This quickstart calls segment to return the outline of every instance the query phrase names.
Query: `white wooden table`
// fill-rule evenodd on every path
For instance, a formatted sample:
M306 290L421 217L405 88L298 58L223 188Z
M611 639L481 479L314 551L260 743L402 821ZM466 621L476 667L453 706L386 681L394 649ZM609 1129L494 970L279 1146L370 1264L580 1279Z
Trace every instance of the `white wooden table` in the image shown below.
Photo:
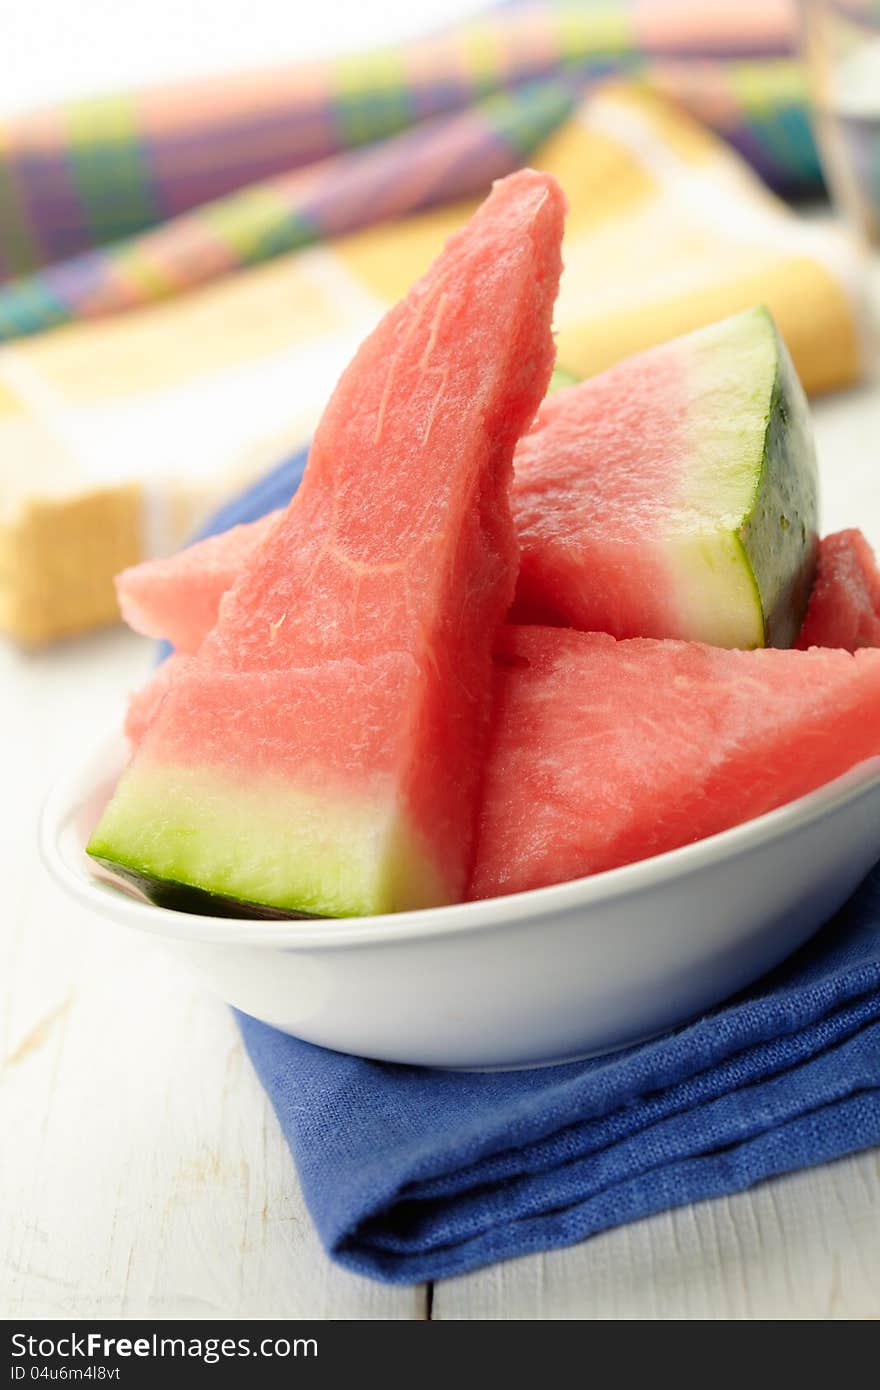
M63 900L41 871L34 843L38 804L58 768L120 715L123 692L139 682L149 663L149 645L120 629L34 654L0 652L0 798L0 1317L288 1317L418 1319L428 1316L428 1289L388 1289L341 1271L326 1259L315 1237L279 1128L246 1059L230 1014L154 947L88 917ZM820 1168L767 1183L748 1193L671 1212L599 1236L571 1250L529 1257L434 1286L433 1318L863 1318L880 1316L880 1150ZM825 488L824 529L859 523L880 546L880 393L865 389L819 403L816 413Z

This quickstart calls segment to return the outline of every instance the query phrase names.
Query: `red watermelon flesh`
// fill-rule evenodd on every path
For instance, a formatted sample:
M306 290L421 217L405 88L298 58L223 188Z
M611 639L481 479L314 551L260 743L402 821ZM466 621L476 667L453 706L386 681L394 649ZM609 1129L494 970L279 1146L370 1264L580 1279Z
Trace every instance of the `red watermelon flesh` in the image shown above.
M768 313L757 307L632 357L598 376L550 396L517 448L512 506L522 551L515 618L610 632L617 636L681 637L731 647L792 646L803 618L815 560L816 476L807 405L788 356ZM197 635L210 629L224 579L230 584L246 556L248 530L238 527L227 553L219 536L171 559L138 567L120 576L119 593L124 615L139 631L168 637L179 650L194 650Z
M727 647L792 646L802 622L815 564L817 501L816 467L807 401L769 312L758 306L625 359L607 371L549 397L516 452L513 508L523 555L513 620L542 621L625 637L675 637Z
M223 599L216 624L163 699L89 844L90 854L164 894L173 884L270 909L344 917L461 899L471 858L479 777L492 699L491 645L516 586L517 548L508 503L513 450L546 391L554 359L550 316L558 285L564 199L554 178L526 170L504 179L403 301L385 317L344 373L316 431L305 476L289 508Z
M852 652L864 647L880 647L880 573L871 547L860 530L849 529L824 537L820 543L816 576L803 626L796 645L803 650L812 647L837 647Z
M179 653L194 653L216 621L221 599L277 523L282 513L278 510L251 523L238 525L167 557L150 560L122 571L115 580L121 616L131 628L147 636L170 641Z
M628 640L539 627L508 627L497 644L495 725L488 753L485 799L469 897L487 897L551 884L642 859L730 827L804 794L880 750L880 652L852 657L838 650L808 652L726 652L687 642ZM188 657L173 657L132 697L126 731L136 745L169 684L168 665L187 665ZM266 749L267 767L284 764L284 747ZM267 685L250 692L254 700L267 698ZM221 725L211 735L223 742L230 731Z
M160 703L190 658L186 655L175 653L162 662L143 685L129 696L124 725L124 731L133 749L138 746L158 710Z
M536 888L621 866L695 841L750 819L805 794L880 751L880 651L732 651L691 643L638 639L618 641L609 636L552 628L508 627L498 645L495 718L470 898L484 898Z

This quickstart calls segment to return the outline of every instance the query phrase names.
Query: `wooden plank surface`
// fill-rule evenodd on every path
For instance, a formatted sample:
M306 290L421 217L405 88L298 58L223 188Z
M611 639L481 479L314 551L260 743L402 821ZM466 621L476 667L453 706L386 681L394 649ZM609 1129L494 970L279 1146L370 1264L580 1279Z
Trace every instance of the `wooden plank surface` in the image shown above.
M0 807L0 1144L0 1315L78 1318L122 1316L421 1318L427 1314L425 1289L390 1290L339 1271L323 1256L301 1199L291 1161L225 1008L193 985L181 967L146 942L86 917L57 894L37 863L34 819L45 789L65 760L120 716L122 692L141 678L149 658L144 644L121 632L107 632L39 654L0 653L3 791ZM434 1318L880 1317L880 1170L876 1151L763 1185L750 1193L661 1215L561 1252L517 1261L436 1285ZM858 523L880 544L880 395L863 390L820 404L817 415L825 485L826 529Z
M0 724L4 728L1 874L4 901L0 930L0 1317L219 1317L422 1318L425 1313L425 1289L389 1289L348 1274L327 1261L311 1226L280 1131L243 1051L229 1011L191 982L187 973L149 942L84 915L57 892L38 864L34 819L45 788L62 763L120 714L122 691L138 682L148 663L148 644L116 631L26 657L4 649L0 658Z
M432 1315L436 1319L596 1319L848 1319L880 1317L880 1156L876 1150L760 1185L750 1192L686 1207L604 1233L569 1250L525 1258L435 1286Z

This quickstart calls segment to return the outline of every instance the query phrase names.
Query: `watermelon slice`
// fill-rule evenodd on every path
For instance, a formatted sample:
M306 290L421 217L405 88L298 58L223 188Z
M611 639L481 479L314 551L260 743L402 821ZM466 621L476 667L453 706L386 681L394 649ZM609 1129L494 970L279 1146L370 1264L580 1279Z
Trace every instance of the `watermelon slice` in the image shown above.
M235 526L221 534L207 538L170 556L147 561L122 571L115 579L118 603L122 617L131 628L147 636L169 640L178 652L194 653L216 621L221 598L249 562L282 515L282 511L274 511L254 522Z
M179 653L194 653L216 620L222 595L234 582L255 550L271 532L284 510L279 508L251 523L240 524L188 547L170 556L147 561L123 570L115 579L118 603L123 620L134 630L147 636L169 641ZM552 372L549 393L574 383L579 379L557 363Z
M516 451L513 507L522 553L516 617L629 636L682 637L731 647L792 646L803 616L815 561L817 498L815 459L806 401L768 312L756 308L628 359L594 379L550 397ZM268 518L201 543L167 560L150 562L124 572L117 581L120 605L127 622L145 635L167 637L179 651L194 651L215 618L220 595L273 523Z
M158 710L160 703L175 681L189 658L185 655L175 653L167 658L159 665L145 684L135 691L129 697L124 724L124 732L133 749L138 746Z
M513 507L523 552L515 618L546 621L619 636L679 637L727 647L792 646L802 623L815 564L817 512L817 473L806 400L786 350L767 311L757 307L624 360L606 372L548 398L517 452Z
M216 625L170 684L91 839L89 853L143 885L155 899L189 907L211 895L208 907L348 916L454 901L463 897L472 850L478 786L491 705L491 645L515 588L517 549L508 501L514 447L546 392L553 364L551 316L559 279L564 198L553 177L525 170L497 183L488 199L401 303L382 320L341 378L317 429L304 479L290 506L224 597Z
M865 652L855 659L840 650L733 652L687 643L641 639L618 641L605 635L536 627L507 627L497 643L495 725L489 749L481 827L469 897L486 897L542 886L643 859L737 824L809 791L880 750L880 652ZM170 683L169 667L189 665L190 659L181 655L166 662L131 700L125 731L136 746Z
M851 652L863 647L880 647L880 572L870 546L860 530L849 529L824 537L820 543L816 576L803 626L797 642L798 648L821 647L838 647Z
M711 835L795 799L880 751L880 651L730 651L692 643L643 639L617 641L609 636L549 628L506 628L497 649L496 713L470 897L483 898L535 888L624 865Z

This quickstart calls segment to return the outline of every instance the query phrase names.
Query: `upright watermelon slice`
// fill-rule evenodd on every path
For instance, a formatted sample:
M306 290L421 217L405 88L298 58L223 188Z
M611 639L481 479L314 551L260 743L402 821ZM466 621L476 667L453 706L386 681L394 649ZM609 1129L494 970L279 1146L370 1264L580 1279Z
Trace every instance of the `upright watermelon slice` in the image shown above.
M516 454L513 508L522 549L516 618L543 620L619 636L679 637L726 647L792 646L800 629L816 561L817 477L807 402L786 350L767 311L757 307L624 360L606 372L548 398Z
M798 648L806 649L812 646L841 648L851 652L863 647L880 647L880 573L872 549L860 530L851 529L827 535L820 542L817 571L805 619L797 643Z
M711 835L795 799L880 751L880 651L730 651L692 643L643 639L617 641L610 636L547 628L506 628L498 644L496 712L470 897L484 898L543 886L627 864Z
M801 623L813 572L817 507L815 459L806 401L767 311L754 309L623 361L610 371L549 398L516 452L513 507L522 553L517 616L630 636L682 637L732 647L791 646ZM168 638L179 651L194 651L216 616L220 596L273 522L267 518L192 547L167 560L149 562L122 573L117 582L121 613L137 631Z
M469 897L487 897L547 885L643 859L740 823L813 789L868 756L880 753L880 650L852 656L841 650L734 652L688 643L642 639L618 641L606 635L536 627L507 627L499 635L495 658L496 706L485 775L485 796ZM131 700L126 729L136 747L170 683L193 659L176 655Z
M262 544L282 515L283 509L276 509L252 522L239 524L168 556L149 560L128 568L116 576L117 599L122 617L132 629L147 636L169 641L179 653L194 653L216 620L222 595L235 581L257 547ZM579 379L557 363L552 372L549 393L573 384Z
M122 571L115 580L120 611L125 622L134 630L147 636L169 640L179 653L194 653L216 621L222 596L233 584L280 519L283 511L277 510L254 522L236 526L166 557L146 561Z
M188 655L175 653L166 658L153 672L146 682L129 696L123 730L133 750L139 745L157 712L162 701L190 659Z
M552 369L551 313L558 285L564 199L553 178L524 170L502 182L414 288L368 338L341 379L316 432L304 480L290 507L222 600L218 621L193 658L180 667L92 836L90 854L144 884L157 900L191 902L191 892L262 909L345 916L453 901L463 895L472 848L478 784L491 703L491 645L515 587L517 550L508 501L514 447L545 393Z

